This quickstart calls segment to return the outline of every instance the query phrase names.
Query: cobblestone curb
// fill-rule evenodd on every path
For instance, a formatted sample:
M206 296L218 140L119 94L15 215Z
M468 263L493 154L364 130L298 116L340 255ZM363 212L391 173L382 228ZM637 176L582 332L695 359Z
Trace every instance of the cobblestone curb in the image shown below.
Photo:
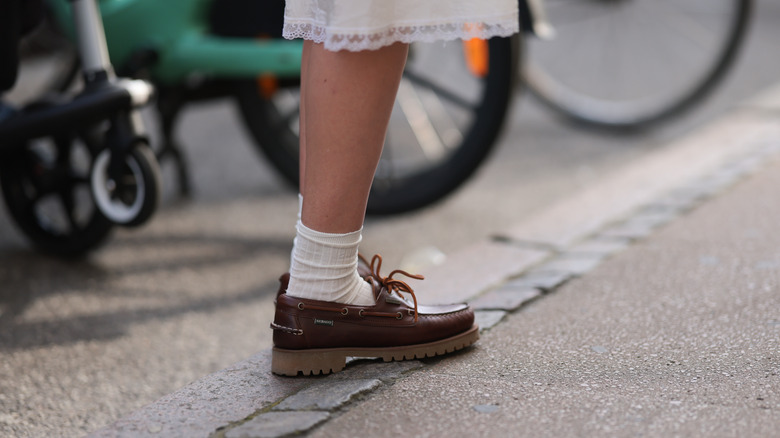
M352 365L340 373L322 377L284 378L288 380L304 380L310 383L305 388L288 396L277 403L240 421L219 428L211 437L216 438L272 438L300 434L326 421L330 416L360 397L396 380L406 373L424 366L419 360L412 361L380 363L376 360L368 360L352 359Z

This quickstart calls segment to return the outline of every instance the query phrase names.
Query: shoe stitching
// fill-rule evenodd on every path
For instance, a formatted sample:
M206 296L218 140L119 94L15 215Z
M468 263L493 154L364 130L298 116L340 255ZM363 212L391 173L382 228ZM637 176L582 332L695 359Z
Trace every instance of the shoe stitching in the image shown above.
M324 311L335 312L339 313L343 315L347 315L349 313L349 309L346 307L342 307L338 308L334 307L320 306L312 304L306 304L300 301L297 305L298 310L304 310L307 308L314 310L319 310Z

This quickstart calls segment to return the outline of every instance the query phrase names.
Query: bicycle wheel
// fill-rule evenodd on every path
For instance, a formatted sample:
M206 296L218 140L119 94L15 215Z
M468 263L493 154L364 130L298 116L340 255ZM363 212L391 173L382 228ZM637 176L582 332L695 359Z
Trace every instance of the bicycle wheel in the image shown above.
M108 148L103 149L95 158L90 173L90 179L93 198L100 212L114 224L130 227L138 226L144 224L156 210L159 204L161 196L161 179L160 170L153 151L144 142L136 142L127 153L122 167L121 176L118 181L112 180L109 174L109 169L112 151Z
M445 197L466 181L488 155L495 143L504 121L510 101L519 53L519 36L509 38L495 38L485 41L413 44L393 111L383 153L373 183L367 209L368 214L392 214L410 211L429 205ZM289 182L297 186L299 173L298 162L298 122L299 100L297 85L283 86L270 93L267 81L249 81L239 82L237 98L244 121L254 138L257 147Z
M3 156L0 160L0 184L10 215L20 229L36 247L45 252L60 256L80 256L104 243L109 236L113 226L99 211L91 196L89 178L90 166L96 151L78 137L62 136L58 138L36 140L11 154Z
M533 95L561 115L578 122L605 128L642 128L676 115L702 100L722 78L732 63L745 34L753 4L753 0L546 0L545 5L549 20L556 31L556 37L550 41L536 40L528 43L527 57L522 72L523 79Z

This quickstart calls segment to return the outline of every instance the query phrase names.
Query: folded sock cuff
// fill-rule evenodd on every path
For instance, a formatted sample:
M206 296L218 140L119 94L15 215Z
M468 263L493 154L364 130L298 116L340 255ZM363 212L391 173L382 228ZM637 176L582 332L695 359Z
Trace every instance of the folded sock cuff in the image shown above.
M299 220L297 223L296 228L298 236L310 241L329 246L346 247L357 245L362 241L362 227L356 231L342 234L334 233L326 233L317 231L307 227Z

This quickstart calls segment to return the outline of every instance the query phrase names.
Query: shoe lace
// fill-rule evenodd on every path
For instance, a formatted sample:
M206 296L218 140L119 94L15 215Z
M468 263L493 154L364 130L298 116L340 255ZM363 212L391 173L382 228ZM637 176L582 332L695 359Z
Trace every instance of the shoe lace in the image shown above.
M391 271L389 275L384 278L380 273L382 259L381 255L375 254L369 264L363 256L359 254L360 259L370 268L370 272L369 276L376 280L379 284L387 289L389 294L396 293L402 300L406 300L402 293L403 292L410 294L413 300L414 306L415 323L418 319L418 306L416 296L412 288L406 282L392 277L397 274L403 275L412 279L423 280L424 276L409 273L405 271L398 269Z

